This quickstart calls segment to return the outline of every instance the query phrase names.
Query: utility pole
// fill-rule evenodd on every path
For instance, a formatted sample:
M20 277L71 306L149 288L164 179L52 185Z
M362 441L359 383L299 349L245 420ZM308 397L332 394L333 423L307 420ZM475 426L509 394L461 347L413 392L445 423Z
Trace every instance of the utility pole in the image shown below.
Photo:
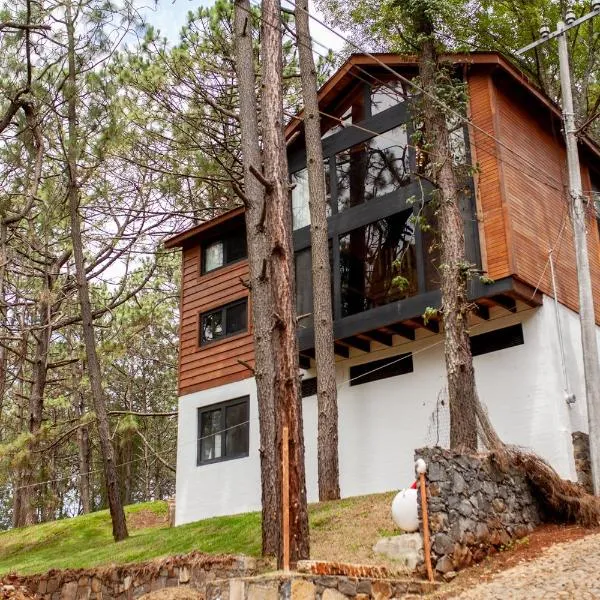
M542 38L519 50L516 54L520 55L554 38L558 38L563 121L568 165L569 189L578 281L579 301L579 308L589 433L590 454L594 494L600 495L600 364L597 344L593 297L587 242L585 215L574 111L566 31L600 14L600 0L592 0L592 11L576 20L573 11L569 10L565 16L566 23L559 21L555 32L550 33L548 27L542 27L540 31Z

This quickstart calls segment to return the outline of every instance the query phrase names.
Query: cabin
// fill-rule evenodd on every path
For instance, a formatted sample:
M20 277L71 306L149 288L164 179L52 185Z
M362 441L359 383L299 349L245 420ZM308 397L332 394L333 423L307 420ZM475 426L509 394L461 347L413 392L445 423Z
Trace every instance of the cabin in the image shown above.
M422 176L424 156L415 140L411 110L415 93L404 80L417 74L415 58L386 53L373 57L352 55L319 92L326 178L339 413L340 488L343 497L394 490L413 482L413 450L424 445L447 444L449 433L443 341L440 322L422 316L440 303L435 213L431 204L431 186ZM478 392L503 440L534 450L551 463L563 477L578 479L573 439L585 439L587 421L580 339L576 269L567 190L566 158L559 109L502 56L493 52L448 56L468 90L467 123L450 123L454 159L468 164L461 201L468 261L483 274L470 280L469 294L473 302L470 329ZM248 275L243 208L236 208L172 237L165 246L182 250L176 524L213 516L259 510L261 501L258 416L250 310L252 298L244 282ZM312 313L311 257L306 162L301 119L293 119L287 128L295 264L299 347L302 382L307 494L309 501L317 500L317 408ZM587 199L588 238L596 311L600 316L600 248L594 194L600 192L600 150L589 139L580 139L583 184Z

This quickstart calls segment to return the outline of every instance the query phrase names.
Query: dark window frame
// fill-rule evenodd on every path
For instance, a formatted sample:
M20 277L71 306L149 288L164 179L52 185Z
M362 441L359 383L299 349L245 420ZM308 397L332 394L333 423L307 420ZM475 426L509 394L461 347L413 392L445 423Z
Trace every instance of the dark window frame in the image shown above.
M202 243L200 247L200 276L210 275L229 266L240 262L247 259L247 241L245 231L243 230L235 230L225 234L207 240ZM206 248L217 242L223 242L223 264L210 270L206 271ZM228 260L227 255L229 253L228 244L233 240L240 240L246 245L244 256L232 260Z
M413 352L410 352L388 357L382 359L378 359L350 366L349 371L349 381L351 387L365 384L380 380L412 373L414 372ZM391 367L394 372L390 372L389 367Z
M470 337L471 352L473 357L492 353L525 344L522 323L518 323L513 325L492 330L491 331L476 335Z
M198 345L203 348L207 346L238 335L248 332L248 298L247 296L213 309L204 311L199 313L198 322ZM233 307L241 304L245 304L246 314L246 325L244 329L241 329L231 333L226 333L212 340L203 340L203 318L213 314L221 313L222 317L222 328L225 333L227 330L227 310Z
M215 404L198 407L197 412L197 449L196 466L202 466L241 458L245 458L249 456L249 450L250 442L249 438L250 422L250 396L246 395ZM246 424L246 449L244 452L229 456L224 454L217 458L205 460L201 460L201 445L202 415L221 409L221 432L225 434L223 438L222 446L226 452L226 420L226 409L231 406L235 406L245 403L247 407L248 420Z
M317 376L309 377L301 379L301 397L304 398L312 396L317 395Z

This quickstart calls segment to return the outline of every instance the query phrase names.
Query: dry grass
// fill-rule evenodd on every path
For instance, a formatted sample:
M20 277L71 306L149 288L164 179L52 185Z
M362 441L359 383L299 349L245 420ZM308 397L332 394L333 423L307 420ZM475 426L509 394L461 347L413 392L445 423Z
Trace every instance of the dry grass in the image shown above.
M387 493L346 499L341 501L320 503L311 506L311 558L325 560L366 564L385 564L397 568L397 564L382 560L382 556L373 554L372 547L380 538L401 533L394 524L391 515L391 503L395 493Z

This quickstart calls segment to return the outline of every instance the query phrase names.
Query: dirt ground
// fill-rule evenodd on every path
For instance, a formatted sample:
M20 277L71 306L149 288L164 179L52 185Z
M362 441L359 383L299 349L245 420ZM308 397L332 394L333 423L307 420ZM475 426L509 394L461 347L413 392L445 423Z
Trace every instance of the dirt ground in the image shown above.
M168 524L168 515L158 514L152 510L146 509L148 510L141 510L127 516L127 526L132 530L138 530L148 528L166 527Z
M37 597L29 591L26 587L22 586L8 578L4 580L0 579L0 600L31 600Z
M527 563L539 558L544 550L558 543L574 541L589 535L600 533L600 529L590 529L575 525L560 525L546 524L539 527L527 537L517 541L512 546L501 552L496 553L490 556L481 563L460 572L456 578L431 597L437 600L451 598L480 584L494 580L495 575L513 567Z

